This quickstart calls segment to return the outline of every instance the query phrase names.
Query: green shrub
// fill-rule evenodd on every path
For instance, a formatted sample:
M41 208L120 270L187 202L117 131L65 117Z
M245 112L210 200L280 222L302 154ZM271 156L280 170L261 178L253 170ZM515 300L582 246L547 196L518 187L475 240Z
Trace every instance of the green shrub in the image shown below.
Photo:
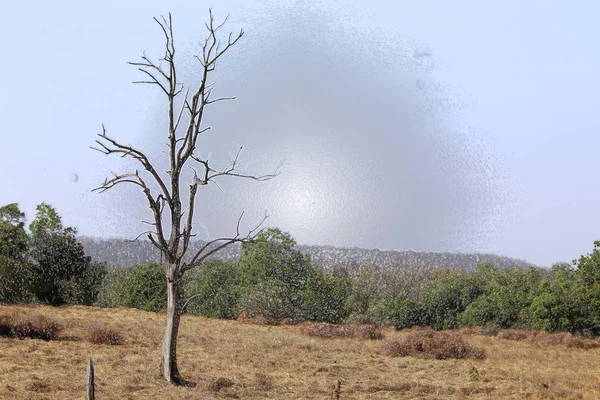
M236 262L226 262L214 259L208 259L202 265L191 271L184 277L183 290L187 297L182 305L185 306L185 312L204 315L210 317L224 318L228 319L235 318L239 314L238 303L240 297L239 288L239 274Z
M261 282L276 279L291 289L296 291L304 289L308 278L314 274L314 270L310 262L310 257L304 255L297 249L295 240L287 233L275 228L270 228L261 233L252 241L243 243L239 264L241 286L248 288L255 286Z
M30 270L26 261L13 259L4 256L0 256L0 302L13 303L25 303L32 302L33 296L30 290Z
M492 323L500 328L519 327L526 327L529 323L529 315L528 310L533 300L539 292L542 279L548 274L537 268L494 269L486 272L485 280L483 284L483 294L470 303L460 317L461 326L480 326Z
M253 317L262 315L269 320L275 321L290 318L295 321L301 321L306 319L302 306L304 298L301 292L290 291L289 287L278 280L273 279L271 280L263 281L253 287L242 296L240 305L246 310L249 317Z
M398 298L391 300L387 307L387 311L388 319L395 325L397 329L404 329L416 326L424 325L427 321L424 320L425 312L417 300L410 298Z
M127 307L150 311L158 312L165 308L167 303L166 284L166 279L163 267L155 262L142 265L137 265L124 269L113 270L106 279L103 286L103 293L101 297L101 304L112 307Z
M308 278L304 294L304 303L305 317L308 319L321 322L322 321L333 323L337 323L344 319L349 315L349 311L346 305L351 289L351 281L346 277L334 271L328 274L316 273Z
M421 325L427 325L439 330L444 329L453 329L459 326L459 316L466 308L481 292L481 285L472 275L460 270L456 270L452 271L446 268L442 268L436 272L432 281L418 297L418 306L423 314L421 318Z

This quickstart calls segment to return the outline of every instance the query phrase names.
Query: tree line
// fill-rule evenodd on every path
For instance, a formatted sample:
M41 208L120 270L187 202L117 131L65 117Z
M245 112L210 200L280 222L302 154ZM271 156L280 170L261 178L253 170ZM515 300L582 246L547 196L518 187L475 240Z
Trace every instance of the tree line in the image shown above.
M357 271L340 268L323 269L313 264L309 256L301 252L290 234L274 227L261 232L254 240L243 243L240 258L232 261L209 259L182 279L182 311L211 317L233 319L243 312L249 317L262 316L274 322L286 319L296 322L311 320L335 323L350 322L378 324L393 324L399 329L415 326L430 326L436 329L450 329L466 326L484 326L488 329L520 328L570 332L590 336L600 335L600 241L595 241L592 253L582 256L571 264L558 263L547 269L533 267L515 268L497 268L489 263L480 264L475 271L444 268L394 268L390 266L363 266ZM40 303L54 305L79 304L109 307L131 307L154 312L163 311L167 304L165 269L157 262L110 270L105 263L92 262L76 238L76 228L64 227L57 211L45 202L36 207L37 214L26 232L25 216L14 203L0 208L0 302Z
M107 275L108 269L105 263L92 262L91 258L85 254L84 246L76 239L77 230L72 227L64 227L60 216L52 206L43 202L36 207L36 215L29 227L29 233L25 228L25 214L19 209L18 204L14 203L0 207L0 302L42 303L57 306L68 304L79 304L92 305L96 301L103 281Z

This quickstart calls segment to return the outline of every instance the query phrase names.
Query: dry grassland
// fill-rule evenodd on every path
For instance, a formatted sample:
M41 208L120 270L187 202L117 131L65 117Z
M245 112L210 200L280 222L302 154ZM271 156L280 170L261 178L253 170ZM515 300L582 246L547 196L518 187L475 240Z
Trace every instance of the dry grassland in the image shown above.
M182 319L179 341L179 366L185 378L198 382L197 388L179 388L166 383L159 375L159 350L165 315L129 309L106 309L78 306L65 308L12 306L0 305L0 316L18 312L34 312L59 322L64 328L58 341L0 337L0 399L85 399L85 374L88 357L94 361L96 376L96 399L329 399L337 380L342 381L340 399L563 399L600 399L600 348L584 348L552 343L546 340L509 340L508 335L492 337L466 331L461 332L464 342L485 351L484 359L449 359L439 360L420 357L392 357L382 350L389 341L401 341L407 333L384 329L384 341L346 338L325 338L302 335L300 326L262 326L186 315ZM93 344L85 339L100 325L123 334L126 342L121 345Z

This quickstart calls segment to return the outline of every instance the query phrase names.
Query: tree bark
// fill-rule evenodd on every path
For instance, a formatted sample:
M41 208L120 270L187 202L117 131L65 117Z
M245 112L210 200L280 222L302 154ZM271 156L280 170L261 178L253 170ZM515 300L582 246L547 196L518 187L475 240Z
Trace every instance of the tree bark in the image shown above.
M167 282L167 322L165 332L162 343L162 349L161 372L165 379L170 382L178 385L195 386L193 382L186 381L179 374L177 363L177 340L181 314L180 303L180 278L178 275L178 265L166 262L165 267Z

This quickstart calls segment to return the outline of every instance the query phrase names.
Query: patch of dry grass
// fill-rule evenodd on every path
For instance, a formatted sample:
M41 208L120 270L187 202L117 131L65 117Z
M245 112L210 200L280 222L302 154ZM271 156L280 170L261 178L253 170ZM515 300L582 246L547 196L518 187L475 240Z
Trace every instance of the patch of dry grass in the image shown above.
M0 316L13 311L35 312L60 323L65 328L60 338L83 337L92 322L117 327L128 337L122 346L98 346L85 341L63 340L46 342L41 340L0 338L0 399L76 399L85 397L86 369L88 357L94 361L97 398L102 399L299 399L329 399L337 380L342 381L340 399L465 399L501 399L600 398L600 349L571 347L563 343L549 346L537 341L514 341L483 335L462 335L464 341L472 346L485 349L486 359L450 359L442 360L408 357L390 357L380 351L381 341L346 338L323 338L303 335L298 326L255 325L188 315L183 316L180 330L178 359L182 376L198 383L196 389L173 387L162 379L159 372L160 346L166 315L124 308L104 309L90 307L0 306ZM411 331L384 330L387 340L400 339ZM467 372L473 365L478 371L478 380L472 380Z
M86 340L91 343L95 344L118 345L123 345L126 340L125 334L120 330L100 324L96 324L91 326L86 330L85 335Z
M324 323L303 323L300 330L302 334L309 336L324 338L345 338L366 339L370 339L374 340L383 339L383 335L377 326L366 324L353 324L335 325Z
M430 328L413 328L399 338L391 339L383 342L381 349L382 353L391 356L398 357L413 356L411 357L430 358L440 360L451 359L462 359L466 358L481 359L485 358L485 352L483 349L474 347L465 341L461 335L457 332L447 331L436 331Z
M0 316L0 336L14 337L20 339L29 338L33 339L52 340L58 340L59 336L63 329L61 324L45 316L34 312L26 311L20 311L12 310L6 314Z

